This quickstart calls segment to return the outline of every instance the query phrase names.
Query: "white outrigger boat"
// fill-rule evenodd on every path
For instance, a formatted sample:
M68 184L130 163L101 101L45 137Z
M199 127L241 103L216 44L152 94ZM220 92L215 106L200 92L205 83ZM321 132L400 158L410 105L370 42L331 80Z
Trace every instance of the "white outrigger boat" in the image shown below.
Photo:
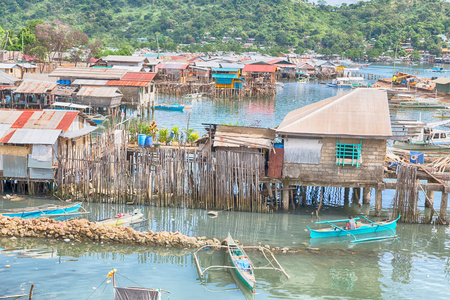
M435 129L439 126L444 126L450 122L450 120L446 120L441 122L428 123L416 122L404 123L403 126L406 134L404 140L394 140L393 147L407 150L428 151L432 151L436 150L441 151L450 151L450 130Z
M367 85L368 84L364 84L364 78L362 77L340 77L333 79L331 83L327 83L326 85L330 87L343 88L351 88L366 87Z
M226 245L207 245L197 249L194 253L194 257L200 277L203 277L206 271L215 268L221 268L230 269L234 279L238 285L242 289L250 291L253 293L255 292L255 285L256 281L254 273L254 270L267 269L276 270L282 272L289 280L290 277L278 262L270 250L261 246L239 246L229 234L225 241ZM230 262L230 266L210 266L204 269L202 269L197 255L199 251L212 248L226 248ZM264 255L264 256L269 262L272 267L255 267L249 257L244 250L244 248L251 248L260 250ZM267 258L265 251L271 255L272 261Z
M102 220L96 222L96 224L112 226L117 226L126 225L134 223L143 221L143 214L140 209L135 209L131 214L125 213L120 213L113 217Z

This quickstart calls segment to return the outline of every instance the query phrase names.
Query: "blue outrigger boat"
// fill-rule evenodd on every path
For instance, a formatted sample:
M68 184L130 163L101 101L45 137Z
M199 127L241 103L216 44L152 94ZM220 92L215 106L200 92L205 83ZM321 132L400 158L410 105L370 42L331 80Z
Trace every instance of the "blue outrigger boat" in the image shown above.
M4 216L13 217L29 218L50 217L62 216L67 215L74 214L82 214L78 211L80 208L82 203L81 202L73 204L63 206L59 205L45 205L36 207L32 207L17 209L11 209L7 210L6 209L4 213L0 213Z
M184 105L178 104L158 104L160 105L155 105L154 108L158 110L167 110L178 111L182 111L186 108L191 108L189 107Z
M355 243L369 241L385 239L396 238L397 236L395 230L397 225L397 221L401 218L400 214L395 220L387 222L374 222L362 215L354 219L355 221L362 219L368 220L369 224L364 224L352 230L348 230L335 224L342 223L347 223L349 219L336 220L332 221L322 221L314 223L316 224L326 224L331 225L331 227L320 229L311 229L308 225L307 227L310 231L310 237L313 238L345 237L353 236L354 240L350 243ZM375 233L381 232L384 231L389 231L391 235L371 237L361 239L357 239L355 235Z

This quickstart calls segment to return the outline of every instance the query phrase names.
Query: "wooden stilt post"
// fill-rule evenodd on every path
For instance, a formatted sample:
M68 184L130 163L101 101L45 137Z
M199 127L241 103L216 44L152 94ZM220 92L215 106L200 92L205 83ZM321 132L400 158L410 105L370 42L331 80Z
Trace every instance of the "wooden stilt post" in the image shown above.
M382 189L378 188L376 188L375 193L375 216L377 217L381 216L382 202Z
M446 224L447 211L448 199L448 193L444 192L442 192L440 208L439 223L442 224Z
M353 203L358 205L360 206L361 204L360 203L361 189L359 187L355 187L354 189L353 187L353 192L352 201Z
M344 207L348 207L349 205L349 200L350 188L346 187L345 189L344 187Z
M282 197L283 205L283 211L288 211L289 209L289 185L287 181L286 181L284 182L283 183Z
M371 194L370 193L371 189L368 187L364 187L363 190L363 204L370 204L370 198Z

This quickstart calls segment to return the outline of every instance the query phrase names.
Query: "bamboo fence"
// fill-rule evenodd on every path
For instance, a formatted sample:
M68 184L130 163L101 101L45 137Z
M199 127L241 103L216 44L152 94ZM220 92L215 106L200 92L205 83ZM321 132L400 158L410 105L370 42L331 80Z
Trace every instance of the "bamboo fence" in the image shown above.
M264 164L263 157L259 154L244 152L218 151L215 156L209 154L205 155L196 148L182 147L138 148L134 151L129 150L125 142L125 137L115 139L113 134L105 134L92 146L86 147L62 148L57 156L58 162L58 168L55 179L57 194L60 198L86 201L116 203L152 204L158 206L171 206L176 207L250 211L260 212L266 206L260 192L260 177L264 171Z

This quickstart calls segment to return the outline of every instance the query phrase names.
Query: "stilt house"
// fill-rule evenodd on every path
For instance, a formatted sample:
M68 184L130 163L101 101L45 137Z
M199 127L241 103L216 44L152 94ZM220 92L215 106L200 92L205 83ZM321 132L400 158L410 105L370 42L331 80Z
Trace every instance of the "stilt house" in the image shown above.
M284 148L282 179L290 185L309 186L356 187L376 188L380 198L383 183L387 141L392 135L387 96L386 91L375 89L364 89L360 88L348 93L329 98L306 106L290 112L284 119L277 129L277 133L283 138Z

